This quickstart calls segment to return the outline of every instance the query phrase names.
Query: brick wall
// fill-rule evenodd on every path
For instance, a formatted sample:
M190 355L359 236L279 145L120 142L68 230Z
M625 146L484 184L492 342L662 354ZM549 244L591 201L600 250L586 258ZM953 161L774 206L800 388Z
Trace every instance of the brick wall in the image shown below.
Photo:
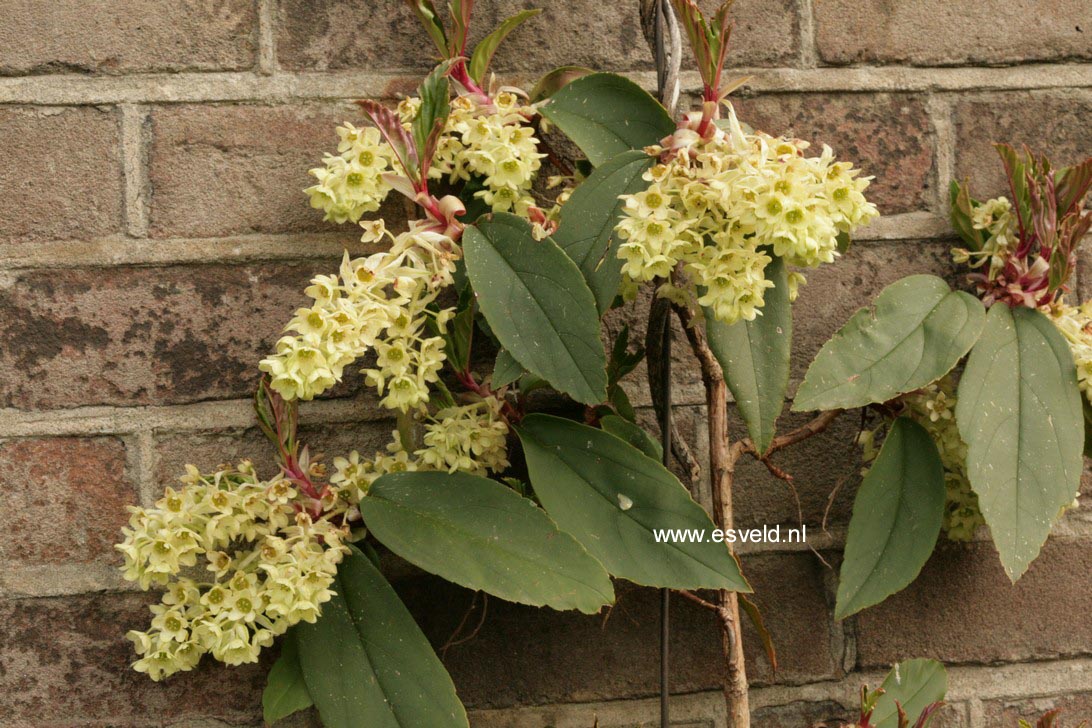
M158 686L129 670L125 628L144 622L146 597L119 580L111 547L129 501L149 502L188 460L207 467L238 456L267 457L246 401L256 382L256 363L301 299L301 282L334 266L343 246L355 247L351 230L324 225L300 193L309 167L331 143L333 122L354 117L349 102L363 96L390 98L413 87L425 44L400 0L134 0L127 2L0 0L0 529L0 722L16 726L248 726L260 724L259 697L265 669L205 668ZM813 273L797 307L796 378L822 342L864 300L904 273L948 271L943 191L952 177L971 175L977 189L998 188L1001 176L988 141L1030 142L1065 161L1092 153L1092 14L1086 0L905 0L739 0L732 65L753 77L738 103L744 117L768 130L824 139L877 178L873 194L885 215L841 263ZM1092 717L1092 510L1069 515L1026 577L1010 587L988 542L942 546L913 587L881 606L840 624L831 618L833 573L808 549L746 549L743 558L780 652L781 669L774 675L756 643L748 644L757 726L768 728L845 715L861 680L873 683L893 660L915 655L947 661L952 686L943 726L1013 726L1016 716L1061 705L1073 716ZM650 591L624 587L609 620L527 609L493 600L479 638L448 651L446 660L478 726L652 726L656 713L656 599ZM646 85L654 79L633 0L480 0L479 29L521 6L546 6L501 52L495 68L526 84L556 64L575 63L627 73ZM851 423L845 423L786 457L816 549L835 564L855 489ZM679 726L724 725L715 669L719 639L707 616L680 602L675 611L674 668ZM331 453L372 446L387 434L370 397L354 384L304 409L310 443ZM397 585L432 638L442 643L460 620L471 595L393 564ZM741 470L736 496L740 524L796 523L798 506L784 485L750 464ZM677 395L684 431L700 433L703 413L696 366L679 354ZM834 488L827 534L817 529ZM648 405L640 385L632 398Z

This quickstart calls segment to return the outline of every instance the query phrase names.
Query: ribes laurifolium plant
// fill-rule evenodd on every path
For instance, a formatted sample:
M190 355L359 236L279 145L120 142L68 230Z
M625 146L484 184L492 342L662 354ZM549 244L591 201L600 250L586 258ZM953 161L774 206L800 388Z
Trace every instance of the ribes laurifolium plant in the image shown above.
M979 526L986 524L1007 575L1015 582L1029 567L1064 510L1076 505L1085 448L1092 328L1087 306L1070 302L1077 247L1092 224L1092 212L1084 211L1083 200L1092 182L1092 158L1071 167L1054 169L1048 160L998 144L1012 196L980 201L971 196L969 183L952 183L950 219L963 244L952 251L953 262L977 296L951 289L942 279L925 275L907 277L887 287L868 308L860 310L819 352L797 394L793 406L800 409L866 407L879 418L861 436L867 471L854 503L835 612L842 618L877 603L910 583L922 568L942 532L955 541L971 540Z
M671 590L717 611L726 637L726 693L734 726L747 725L746 680L739 643L739 609L767 636L754 605L736 596L751 589L729 545L713 539L661 544L653 530L731 528L731 465L747 454L785 478L773 454L821 431L845 408L868 407L888 419L866 434L866 449L880 445L856 500L838 602L840 618L877 602L913 579L943 527L954 538L966 537L984 517L1011 574L1021 572L1076 489L1084 427L1071 355L1092 373L1083 312L1062 303L1076 241L1088 226L1080 207L1088 166L1052 172L1044 163L1011 155L1015 202L978 203L960 187L954 216L983 301L926 275L900 281L852 321L817 355L793 407L824 410L812 423L778 436L776 425L788 392L793 301L808 269L837 262L854 230L878 215L866 196L869 179L826 147L753 129L736 116L727 94L742 82L722 79L730 31L726 7L709 19L689 0L672 2L697 58L703 85L701 107L674 116L639 86L621 76L567 67L546 75L531 91L499 85L488 69L496 48L532 11L520 13L468 48L472 0L450 0L446 22L429 0L409 0L441 58L414 95L394 106L359 101L360 118L336 128L336 145L314 170L306 196L331 224L357 224L370 251L314 278L272 352L257 365L265 377L254 399L259 425L276 448L278 475L262 480L251 462L205 474L193 468L151 508L134 508L121 545L126 579L165 591L146 630L129 632L139 657L133 667L157 680L198 667L204 656L232 665L257 661L261 650L280 639L280 657L270 672L263 708L270 722L314 704L325 726L466 726L467 719L449 675L378 566L377 546L456 584L517 603L594 613L614 602L612 577ZM680 317L707 387L715 508L708 514L665 466L657 441L639 426L623 385L645 356L624 330L611 342L603 322L616 309L635 306L642 288L650 288L649 367L666 315ZM297 437L297 408L353 375L357 368L395 424L386 448L319 461ZM375 215L393 194L412 201L417 217L396 231ZM731 390L748 432L731 445L726 429L726 388ZM570 164L546 142L563 134L583 156ZM950 374L970 351L958 389ZM716 605L692 592L716 589ZM935 683L935 662L921 668Z

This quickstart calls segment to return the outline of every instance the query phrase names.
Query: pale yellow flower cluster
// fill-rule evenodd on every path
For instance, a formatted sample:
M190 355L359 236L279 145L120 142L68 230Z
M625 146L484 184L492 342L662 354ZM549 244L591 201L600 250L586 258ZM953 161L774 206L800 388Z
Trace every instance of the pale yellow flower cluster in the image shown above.
M967 445L961 439L955 418L956 388L953 376L947 375L938 381L902 398L907 407L905 414L923 426L932 437L937 447L944 468L947 499L942 527L951 541L969 541L973 536L975 529L984 522L978 503L978 499L971 487L966 468Z
M461 471L483 476L491 472L502 472L508 467L507 448L508 424L501 415L502 402L494 396L487 397L465 406L454 406L442 409L425 422L422 446L411 454L404 448L400 433L394 432L385 453L378 453L370 460L362 457L358 451L353 451L347 458L339 457L332 460L335 472L330 479L331 485L337 488L340 497L354 504L364 497L376 479L387 473L424 470Z
M829 146L817 157L805 157L806 141L743 132L730 106L725 128L717 128L707 140L685 127L674 133L671 149L649 148L667 159L644 174L650 186L640 193L624 196L624 214L616 229L625 241L618 252L624 261L623 271L634 283L667 277L679 262L694 289L690 292L700 305L711 307L720 321L753 320L763 305L765 288L773 286L764 273L774 254L793 266L812 267L835 260L838 233L848 233L879 214L863 193L872 178L864 178L847 162L836 162Z
M392 433L392 440L386 447L386 452L377 452L372 459L363 458L356 449L347 457L336 457L333 461L335 472L330 478L330 485L337 489L338 496L355 505L365 496L373 483L384 474L399 472L413 472L419 470L417 459L405 450L399 433L396 431Z
M383 395L382 406L406 412L423 407L429 401L429 384L436 381L445 358L442 334L454 309L429 310L429 306L443 288L451 284L456 260L462 255L458 246L447 236L412 224L408 231L394 236L379 221L365 224L365 242L392 241L388 251L353 259L345 256L338 275L318 275L305 291L313 300L311 307L299 309L285 329L292 332L278 340L275 353L260 362L260 369L271 375L271 385L283 398L309 400L341 381L346 366L370 350L376 351L377 366L366 371L367 381ZM436 332L430 331L430 319Z
M448 117L429 171L430 179L445 179L450 183L470 181L476 177L484 187L474 194L495 212L510 212L524 217L535 202L529 191L545 155L538 151L538 141L527 121L533 112L522 105L517 94L503 91L496 95L491 107L479 106L467 95L452 100ZM403 100L398 109L400 116L407 125L416 115L420 102L418 98Z
M1077 373L1078 384L1088 401L1092 404L1092 300L1076 307L1060 302L1048 308L1046 312L1068 343L1072 353Z
M966 470L967 448L960 437L955 418L955 384L951 375L947 375L936 382L900 398L905 407L903 414L923 426L935 442L944 470L946 501L942 527L951 541L971 541L976 528L984 523L976 495L972 489ZM868 473L868 464L875 460L879 452L874 440L878 429L862 431L858 439L862 447L862 461L867 465L862 474Z
M988 262L987 280L993 280L1001 273L1017 239L1017 231L1011 203L1007 198L999 197L984 202L973 209L971 222L974 228L985 232L987 238L980 251L970 251L966 249L958 248L952 250L953 258L956 263L966 263L975 268Z
M322 604L330 599L335 571L347 548L341 543L346 531L325 519L315 520L297 506L297 491L288 480L260 481L247 461L237 468L204 475L189 465L180 490L168 488L153 509L130 507L131 518L122 543L115 547L125 555L124 577L146 589L155 586L167 587L161 603L150 607L153 617L149 630L127 633L140 657L132 667L156 680L194 668L205 653L230 666L257 661L259 651L299 621L315 622Z
M317 179L318 183L306 189L312 207L325 211L325 220L340 223L348 221L357 222L366 213L376 211L392 188L383 175L394 171L396 160L392 149L382 138L378 129L369 127L360 129L346 123L336 129L339 137L338 155L325 154L323 167L311 169L309 173Z
M509 465L506 448L508 425L500 413L502 402L495 397L490 396L472 404L441 409L426 425L423 439L424 447L416 451L421 463L429 469L444 470L451 472L461 471L484 476L489 472L501 472Z

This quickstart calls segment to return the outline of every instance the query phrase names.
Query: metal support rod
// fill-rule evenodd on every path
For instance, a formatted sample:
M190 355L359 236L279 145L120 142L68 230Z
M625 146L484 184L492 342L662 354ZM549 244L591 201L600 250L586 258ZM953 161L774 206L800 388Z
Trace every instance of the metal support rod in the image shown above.
M674 116L680 93L679 76L682 46L680 30L669 0L641 0L641 17L644 33L654 55L657 71L657 96L667 110ZM660 427L664 467L670 467L672 444L672 408L671 365L672 329L670 311L665 318L659 354L661 360L659 381L649 383L661 393L662 403ZM660 728L670 728L670 589L661 589L660 650Z
M672 418L671 356L672 340L672 318L669 313L664 326L661 350L662 364L661 363L662 380L655 385L661 388L663 399L663 405L660 425L661 429L661 442L663 450L663 465L670 468L671 452ZM660 647L660 720L661 728L670 728L670 649L670 590L664 587L661 591Z

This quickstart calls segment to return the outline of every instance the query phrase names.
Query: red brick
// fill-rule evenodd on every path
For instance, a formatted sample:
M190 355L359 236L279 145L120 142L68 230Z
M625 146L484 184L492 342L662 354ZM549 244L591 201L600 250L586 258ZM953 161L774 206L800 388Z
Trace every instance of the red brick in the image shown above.
M465 703L477 708L650 696L658 690L658 591L617 582L618 601L607 618L525 607L490 598L485 623L475 638L448 650L445 662ZM822 589L821 567L810 555L755 556L744 559L744 570L751 582L779 651L780 670L774 677L749 624L745 626L745 646L751 684L800 681L838 675L837 660L831 655L832 625ZM680 693L719 688L722 662L718 626L709 612L676 596L672 609L672 687ZM470 593L427 576L399 579L394 584L434 644L443 645L455 630L471 600Z
M153 599L146 595L101 594L58 598L12 600L0 603L0 713L9 728L52 728L105 725L132 728L165 726L199 718L219 718L234 724L259 722L261 711L261 692L273 652L266 653L261 665L227 668L205 657L198 669L157 683L128 667L136 657L124 635L128 629L144 629L151 617L145 605Z
M0 291L0 337L9 344L0 353L0 406L39 409L105 404L123 405L158 404L250 396L259 379L258 362L271 348L293 311L306 300L301 290L314 274L336 269L336 260L317 263L190 267L79 269L14 273L7 288Z
M349 0L288 0L280 6L277 29L278 60L283 67L301 70L373 69L423 71L435 63L435 49L412 12L400 0L381 0L363 5ZM652 69L652 59L640 27L636 2L604 3L593 0L576 0L570 3L543 3L544 12L513 33L499 51L492 67L499 74L516 73L534 75L562 65L583 65L599 70ZM795 3L791 0L762 3L757 0L739 0L732 9L736 25L728 66L791 64L797 53L798 24ZM476 2L472 27L472 44L491 30L501 20L527 7L527 3L510 0ZM701 3L708 11L720 3L707 0ZM684 49L686 61L690 65L691 53Z
M163 487L175 484L186 464L191 463L206 472L224 463L236 463L243 458L252 459L260 475L268 477L276 473L273 448L257 427L243 430L220 430L196 433L157 435L155 473L157 484ZM313 462L322 455L322 461L331 467L333 458L346 455L354 449L366 456L383 449L390 442L395 423L391 421L381 421L300 427L299 442L309 447Z
M15 0L5 5L5 18L0 30L0 75L51 73L117 73L164 70L227 70L249 68L254 64L257 45L256 3L252 0L204 0L185 2L165 0L144 0L134 3L99 3L86 0L56 0L47 4L28 0Z
M1046 6L1034 0L984 0L955 3L938 0L892 3L882 0L823 0L814 4L817 46L822 60L834 64L863 63L909 63L917 65L954 65L974 63L1019 63L1053 60L1092 59L1088 5L1082 0L1058 0Z
M814 703L798 701L786 705L770 706L752 710L752 723L763 728L798 728L819 725L840 726L849 722L852 711L832 701Z
M825 515L828 527L845 526L848 522L859 477L860 450L856 443L860 417L848 415L836 421L827 431L793 447L780 451L772 461L795 478L792 486L773 476L765 466L746 455L737 464L733 500L736 527L743 528L781 525L781 537L787 538L786 529L806 525L808 541L812 541L821 535ZM707 422L704 406L675 407L676 423L681 436L702 468L700 485L694 489L694 496L707 510L711 508L708 475L708 449ZM792 413L786 408L778 422L779 432L786 432L807 422L813 415L809 413ZM659 438L659 429L651 409L638 411L639 421L654 438ZM747 435L745 426L733 408L730 412L729 431L733 440ZM688 476L674 460L671 468L685 484Z
M1092 623L1084 611L1073 606L1084 603L1090 588L1089 576L1092 572L1092 551L1085 542L1051 539L1026 574L1014 586L1008 582L991 543L961 545L942 543L917 580L907 589L857 617L859 659L862 666L881 667L911 656L939 659L945 663L1015 661L1087 654L1092 653Z
M782 538L788 538L786 529L799 527L802 522L807 528L808 541L813 541L822 535L824 516L828 527L846 526L859 480L860 448L855 442L861 419L855 411L842 416L825 432L774 455L772 461L795 479L791 485L771 475L764 465L747 456L738 463L733 491L733 505L737 527L745 528L780 525ZM809 421L814 413L791 413L786 409L778 422L779 432L786 432ZM734 438L742 436L746 431L741 421L733 416L730 426Z
M25 566L75 564L112 564L118 561L111 545L119 538L119 530L128 518L124 507L137 501L137 491L127 475L125 446L119 439L100 437L90 438L56 437L3 441L0 445L0 526L6 536L0 543L0 559L8 566Z
M1092 692L1063 696L1017 699L996 699L983 702L983 713L988 725L995 726L1016 726L1019 719L1027 720L1032 724L1050 710L1059 709L1058 728L1077 728L1082 721L1092 719Z
M359 229L350 224L340 226L322 221L322 212L311 208L303 189L315 182L307 170L321 165L322 153L337 151L336 125L347 120L363 126L362 112L348 103L300 106L223 105L185 105L156 108L151 115L152 141L149 156L150 196L150 232L153 237L211 237L235 234L310 231L342 232L347 240L359 239ZM393 229L403 218L401 197L392 194L383 213Z
M851 161L867 175L876 177L866 194L885 214L914 211L927 208L932 197L931 189L935 184L934 157L935 139L922 96L901 94L786 94L737 99L735 103L740 118L754 127L775 135L795 135L813 143L812 153L819 154L823 143L832 147L840 160Z
M121 228L123 188L119 146L119 125L116 111L86 107L51 109L0 108L0 179L0 242L49 239L84 239L118 232Z
M1092 97L1018 93L971 97L955 105L954 120L956 138L956 175L959 180L969 179L974 196L981 199L1009 193L1000 158L992 143L1006 143L1018 146L1026 144L1037 154L1047 154L1057 166L1069 166L1092 155Z

